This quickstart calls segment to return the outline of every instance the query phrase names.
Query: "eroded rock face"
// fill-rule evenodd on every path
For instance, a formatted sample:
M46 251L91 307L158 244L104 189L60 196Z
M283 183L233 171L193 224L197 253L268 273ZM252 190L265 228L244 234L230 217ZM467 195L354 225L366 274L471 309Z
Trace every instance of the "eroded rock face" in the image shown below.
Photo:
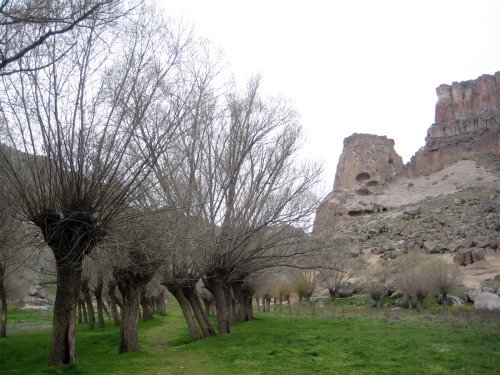
M377 202L376 195L383 191L385 187L397 177L405 174L406 170L401 158L394 149L394 141L384 136L355 133L344 140L344 148L339 160L333 190L323 201L316 214L315 225L315 231L331 228L334 224L338 229L349 226L350 223L355 221L356 217L371 213L385 211L385 207Z
M393 180L397 176L403 173L405 167L400 156L394 151L394 141L384 136L380 136L368 134L359 134L356 133L344 139L344 147L338 163L334 186L334 191L341 189L356 189L360 195L368 195L378 188Z
M413 176L427 175L435 172L462 159L474 159L482 155L491 154L498 155L500 151L499 129L500 125L500 71L492 75L484 75L474 80L459 82L453 82L451 86L443 84L436 89L438 100L435 113L435 122L428 130L425 146L416 153L409 164L409 170Z

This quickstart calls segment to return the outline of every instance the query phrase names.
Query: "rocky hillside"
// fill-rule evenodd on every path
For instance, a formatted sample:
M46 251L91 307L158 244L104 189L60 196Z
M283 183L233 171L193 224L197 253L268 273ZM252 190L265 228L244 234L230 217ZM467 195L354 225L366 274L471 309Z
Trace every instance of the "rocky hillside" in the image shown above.
M332 192L327 195L318 209L315 220L314 234L342 238L352 244L350 251L372 263L380 258L390 260L413 249L443 257L464 267L464 283L470 286L477 285L500 274L500 241L498 236L500 228L500 156L500 71L493 75L485 75L475 80L439 86L437 90L436 121L429 129L425 146L415 154L410 163L404 165L394 149L394 142L386 137L364 134L355 134L345 139L343 152L340 158Z

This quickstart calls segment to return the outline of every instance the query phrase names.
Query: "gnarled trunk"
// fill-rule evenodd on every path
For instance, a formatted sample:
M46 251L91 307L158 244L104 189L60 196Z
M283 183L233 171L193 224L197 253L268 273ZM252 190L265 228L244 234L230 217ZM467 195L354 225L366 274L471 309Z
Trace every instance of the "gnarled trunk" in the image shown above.
M188 300L184 294L180 286L176 284L172 283L167 283L166 287L178 302L180 306L188 326L189 331L192 339L194 341L201 339L201 335L196 326L191 313L191 308Z
M56 262L57 268L57 286L55 302L53 312L53 320L52 343L50 362L52 366L63 364L71 364L76 362L75 347L75 329L76 307L80 288L82 264L81 259L67 262Z
M191 307L194 313L200 327L205 337L215 336L215 332L208 319L202 308L200 299L196 290L195 284L194 286L186 287L182 288L184 294L188 300Z
M4 282L5 274L5 270L4 266L0 263L0 305L1 309L0 326L0 337L6 337L7 333L7 302L5 286Z
M118 287L121 293L123 301L122 306L120 328L120 334L119 353L138 351L139 349L137 324L138 326L139 300L141 286L134 283L129 280L124 282L118 282Z
M222 334L230 333L230 315L229 304L226 298L226 295L224 283L219 278L215 277L210 277L205 283L207 287L210 291L213 294L216 308L219 332Z
M105 327L104 314L103 309L104 311L104 305L102 297L103 283L103 277L101 273L98 277L97 282L96 288L95 288L94 292L96 299L98 318L98 324L100 328L104 328Z

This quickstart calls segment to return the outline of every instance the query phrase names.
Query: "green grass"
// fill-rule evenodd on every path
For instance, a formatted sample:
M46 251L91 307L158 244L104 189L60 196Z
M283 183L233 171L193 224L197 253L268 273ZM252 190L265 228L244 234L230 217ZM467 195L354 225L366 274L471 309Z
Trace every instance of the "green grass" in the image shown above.
M109 324L104 330L89 331L82 324L77 331L77 365L51 368L47 365L50 346L50 328L34 328L30 322L46 320L42 312L11 311L11 322L18 325L7 338L0 340L0 374L252 374L500 374L500 321L498 315L478 315L470 312L455 310L446 315L439 311L429 311L419 314L412 311L393 312L388 309L360 309L356 306L342 306L327 313L318 310L317 315L280 315L276 313L258 314L252 322L232 326L232 334L191 343L179 308L170 304L167 317L140 323L140 339L141 351L137 353L117 354L118 330ZM21 330L17 321L25 321L27 328Z

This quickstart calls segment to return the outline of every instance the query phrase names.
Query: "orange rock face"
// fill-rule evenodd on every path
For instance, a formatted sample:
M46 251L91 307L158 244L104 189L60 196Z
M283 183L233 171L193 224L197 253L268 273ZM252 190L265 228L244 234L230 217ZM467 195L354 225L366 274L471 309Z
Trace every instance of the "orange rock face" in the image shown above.
M461 159L474 159L481 155L492 154L498 155L500 151L499 133L500 123L500 71L492 75L484 75L474 80L452 83L452 85L440 85L436 90L438 97L435 114L435 122L428 130L425 146L415 154L410 163L409 168L412 175L416 176L433 173Z

